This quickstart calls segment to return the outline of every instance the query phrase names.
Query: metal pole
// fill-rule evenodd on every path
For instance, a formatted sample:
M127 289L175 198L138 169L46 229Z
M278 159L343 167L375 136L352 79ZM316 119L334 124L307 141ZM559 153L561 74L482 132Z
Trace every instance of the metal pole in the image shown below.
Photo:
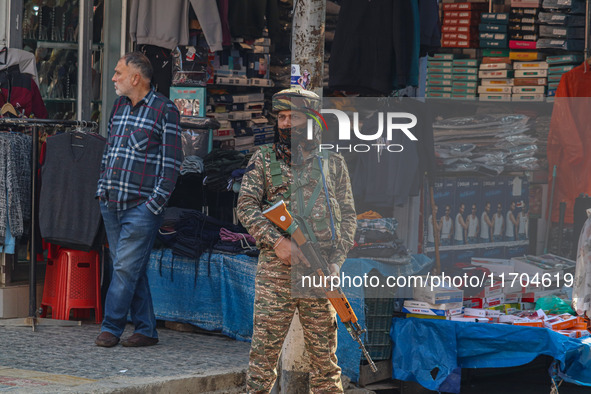
M29 283L29 318L36 318L36 241L36 221L37 209L36 205L37 185L36 179L38 170L38 128L35 124L32 129L31 163L31 217L30 240L30 260ZM33 330L35 326L33 323Z
M585 46L584 51L585 60L586 62L589 57L589 31L590 25L589 27L590 0L586 0L585 22Z
M91 110L92 86L92 59L91 61L93 12L92 0L79 0L79 11L78 58L77 106L77 120L90 120Z
M305 72L309 73L310 82L307 88L322 97L324 61L325 15L326 5L326 0L295 0L292 28L291 46L292 50L292 71L295 65L299 66L301 76ZM285 340L281 358L280 392L293 394L307 392L309 391L309 360L305 356L303 333L297 310Z
M440 246L440 237L437 222L435 207L434 192L433 181L429 179L429 191L431 208L432 220L433 232L434 238L435 256L436 264L433 273L437 275L441 273L441 267L439 250Z

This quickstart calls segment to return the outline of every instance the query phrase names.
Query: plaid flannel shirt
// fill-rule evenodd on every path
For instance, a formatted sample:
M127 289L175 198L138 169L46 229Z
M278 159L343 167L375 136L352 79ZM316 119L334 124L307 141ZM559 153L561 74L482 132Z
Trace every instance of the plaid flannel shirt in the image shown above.
M110 209L124 210L143 203L155 214L159 214L166 204L174 188L182 159L182 145L179 113L175 105L167 98L151 89L149 93L133 107L130 99L122 96L115 102L108 125L108 138L101 165L101 171L96 196L101 198Z

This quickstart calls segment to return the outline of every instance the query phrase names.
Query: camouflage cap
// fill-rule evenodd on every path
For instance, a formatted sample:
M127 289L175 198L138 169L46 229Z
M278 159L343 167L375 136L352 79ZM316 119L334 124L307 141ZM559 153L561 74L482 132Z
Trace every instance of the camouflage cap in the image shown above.
M280 91L272 96L272 110L277 111L295 110L298 111L305 112L309 109L317 111L320 107L320 98L318 95L311 91L293 88Z

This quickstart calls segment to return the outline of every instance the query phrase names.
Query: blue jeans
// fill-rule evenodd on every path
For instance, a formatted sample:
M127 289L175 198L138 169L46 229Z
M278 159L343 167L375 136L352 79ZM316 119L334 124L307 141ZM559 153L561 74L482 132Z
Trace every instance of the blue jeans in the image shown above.
M100 206L106 230L113 267L112 279L106 296L104 316L101 331L107 331L118 337L123 333L127 320L128 312L131 312L131 318L135 328L135 332L157 339L156 322L146 270L153 244L164 215L154 215L143 203L138 206L121 211L110 210L100 201Z

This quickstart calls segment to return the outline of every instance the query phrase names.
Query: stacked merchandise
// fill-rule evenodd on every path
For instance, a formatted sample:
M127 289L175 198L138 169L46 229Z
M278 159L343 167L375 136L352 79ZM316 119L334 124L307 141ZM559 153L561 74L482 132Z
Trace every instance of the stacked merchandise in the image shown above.
M539 0L532 1L512 0L508 27L510 39L510 45L511 51L509 55L511 60L524 61L534 61L539 59L539 53L535 51L538 38L539 29L537 23L537 16L539 12L540 2Z
M478 25L480 21L480 16L482 12L486 7L486 3L464 2L466 3L447 3L443 4L443 21L441 46L453 48L478 48Z
M480 48L494 48L503 49L508 48L508 29L509 13L483 13L481 17L481 22L479 26L479 32Z
M434 54L433 56L428 58L426 97L435 98L451 98L452 89L453 83L452 79L453 75L453 66L454 54Z
M562 55L560 56L549 56L545 59L548 64L548 97L554 97L561 78L563 74L571 70L582 62L583 60L582 56L578 55Z
M358 216L355 238L355 243L353 247L349 252L348 257L353 258L367 258L379 261L396 264L406 264L411 261L411 257L405 245L397 236L396 231L398 223L395 218L383 218L375 212L370 211Z
M547 150L548 130L550 129L551 115L549 113L544 115L536 117L531 131L530 136L537 139L537 150L535 156L538 160L541 169L548 169ZM548 96L545 100L549 101L554 98Z
M172 53L173 62L172 73L172 86L193 87L205 87L209 81L213 79L213 71L209 54L209 47L204 37L202 36L194 41L195 45L181 46L177 47Z
M539 39L538 32L538 27L536 23L539 7L538 3L534 8L524 7L518 7L514 6L515 1L512 5L509 23L509 48L517 52L525 50L535 50ZM518 60L519 56L515 59Z
M540 27L540 38L537 44L537 49L554 49L570 51L581 51L584 49L585 19L585 0L544 0L543 5L544 11L539 13Z
M547 83L548 67L548 63L544 61L536 61L534 62L514 62L515 74L513 92L513 101L544 101L544 94Z
M210 96L210 102L208 116L216 118L220 123L220 128L214 131L214 145L223 149L237 150L244 153L253 152L255 149L255 139L259 142L261 137L256 138L255 134L259 135L265 132L265 137L261 138L265 143L273 141L268 141L268 133L272 128L267 119L263 114L264 108L264 94L260 92L255 93L237 94L230 94L227 92L212 93Z
M529 129L529 116L515 114L517 115L479 115L468 117L444 119L433 124L436 155L445 172L453 172L476 171L494 175L499 174L506 170L516 171L533 170L538 168L537 160L534 156L537 149L536 139L525 134Z
M476 99L476 88L478 81L478 59L454 59L452 65L452 99Z
M446 283L429 282L428 277L418 277L422 280L418 280L414 283L413 292L413 299L404 301L402 311L406 313L406 317L452 320L463 313L463 303L464 292Z
M508 57L508 51L505 49L485 49L485 55L480 66L479 76L481 79L481 83L478 88L478 92L480 96L480 101L510 101L513 83L513 75L512 64Z
M270 49L270 39L266 36L247 43L243 39L236 39L232 46L216 53L213 57L212 64L216 77L215 82L220 85L252 86L267 87L273 86L273 82L269 79Z

